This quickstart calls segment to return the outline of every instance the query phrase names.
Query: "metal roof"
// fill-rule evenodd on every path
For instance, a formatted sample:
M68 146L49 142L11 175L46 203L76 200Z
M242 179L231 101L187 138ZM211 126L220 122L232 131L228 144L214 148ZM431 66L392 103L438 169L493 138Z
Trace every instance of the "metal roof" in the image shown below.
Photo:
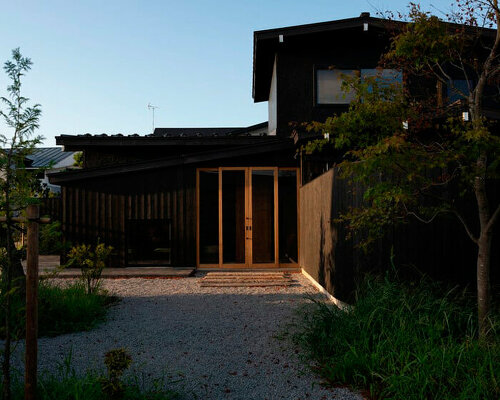
M65 159L69 157L73 156L74 152L66 152L60 147L48 147L46 148L36 148L33 153L25 158L31 161L29 168L35 168L48 167L52 165L56 164Z

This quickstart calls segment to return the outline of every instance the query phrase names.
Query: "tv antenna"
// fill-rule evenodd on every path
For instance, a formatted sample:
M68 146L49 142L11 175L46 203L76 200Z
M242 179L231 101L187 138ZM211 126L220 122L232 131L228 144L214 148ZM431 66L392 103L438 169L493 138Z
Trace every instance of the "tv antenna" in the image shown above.
M150 110L152 110L152 132L154 132L155 126L155 109L160 108L156 106L155 106L150 103L149 102L147 108Z

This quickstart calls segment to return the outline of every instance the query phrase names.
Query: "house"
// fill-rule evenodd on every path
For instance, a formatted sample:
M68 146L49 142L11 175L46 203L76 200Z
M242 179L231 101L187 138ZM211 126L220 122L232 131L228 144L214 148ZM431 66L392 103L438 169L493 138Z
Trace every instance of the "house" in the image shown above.
M60 187L56 185L52 185L49 181L48 174L55 173L74 166L75 161L74 157L76 152L67 152L63 151L62 147L46 147L44 148L35 148L32 154L28 155L25 163L27 170L41 171L40 180L42 187L47 189L52 193L60 193Z
M282 268L297 265L297 224L298 218L297 195L299 172L292 138L267 135L267 122L248 127L210 128L157 128L153 134L145 136L99 135L58 136L57 141L69 151L84 151L84 166L83 170L63 172L51 176L51 182L62 186L63 217L62 221L65 237L73 242L93 242L97 237L116 248L112 264L122 266L149 265L196 266L200 268Z
M193 266L201 270L216 269L301 269L337 297L347 299L357 273L363 269L363 255L345 237L345 231L334 221L340 212L359 200L329 167L328 160L306 160L298 150L298 144L307 139L294 128L293 122L322 121L334 113L347 110L349 98L340 92L341 73L374 74L381 54L388 48L391 32L400 24L362 14L356 18L254 32L253 77L252 93L255 102L268 102L269 117L267 122L247 127L203 128L157 128L151 135L61 135L55 140L67 151L82 151L84 169L51 174L49 182L62 186L62 225L65 239L74 243L93 242L98 238L116 249L111 263L115 266L168 265L178 267ZM420 263L434 270L459 275L457 263L475 257L471 246L455 226L447 225L442 227L448 234L437 234L429 244L429 232L416 230L408 233L419 240L403 241L399 233L393 235L393 243L386 242L372 262L387 265L391 245L403 254L416 257ZM426 255L422 248L442 251L453 250L444 261ZM385 70L381 73L393 80L402 80L400 71Z

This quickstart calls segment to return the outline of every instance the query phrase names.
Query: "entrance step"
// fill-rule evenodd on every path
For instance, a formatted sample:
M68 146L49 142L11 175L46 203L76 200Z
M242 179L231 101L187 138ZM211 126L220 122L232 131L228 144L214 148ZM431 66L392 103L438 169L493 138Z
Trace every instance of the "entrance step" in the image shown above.
M253 273L245 272L236 272L232 273L224 272L209 272L206 276L201 279L200 287L254 287L277 286L289 286L293 284L291 274L287 273L263 272L257 272Z

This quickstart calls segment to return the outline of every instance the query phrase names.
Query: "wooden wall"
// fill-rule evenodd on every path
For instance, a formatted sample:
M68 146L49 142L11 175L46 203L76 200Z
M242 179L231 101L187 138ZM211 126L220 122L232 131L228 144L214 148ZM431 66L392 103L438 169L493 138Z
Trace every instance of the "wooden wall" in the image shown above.
M61 198L59 195L58 197L42 198L40 204L40 216L48 216L54 221L60 221L61 219L62 208L61 205Z
M334 105L316 104L315 94L316 90L315 68L320 68L324 69L333 66L340 69L350 69L373 68L378 65L380 57L386 50L389 43L388 36L375 29L371 29L367 33L357 28L349 30L293 37L288 36L276 53L277 83L277 135L288 136L294 131L291 122L299 123L316 121L323 122L329 117L341 112L347 111L348 105Z
M360 185L353 188L344 180L339 178L334 170L330 170L300 188L300 266L332 294L341 300L350 301L356 282L360 280L366 272L386 271L390 266L390 255L393 248L395 259L395 263L402 276L415 277L424 272L436 279L453 284L470 285L475 288L475 280L477 248L468 237L460 223L453 217L440 219L435 223L427 225L415 222L401 226L387 233L386 237L375 244L368 255L357 247L357 237L347 240L345 226L334 221L351 206L355 207L361 205L363 189ZM493 283L500 283L500 276L498 265L500 261L500 231L497 227L492 247L491 279ZM475 207L471 202L469 219L473 222Z
M195 187L196 177L194 168L181 167L138 174L132 174L78 182L62 187L62 201L63 205L62 224L65 239L73 244L84 243L95 243L98 238L115 249L112 259L112 266L126 266L127 219L172 219L172 266L195 266L196 258L196 214Z

